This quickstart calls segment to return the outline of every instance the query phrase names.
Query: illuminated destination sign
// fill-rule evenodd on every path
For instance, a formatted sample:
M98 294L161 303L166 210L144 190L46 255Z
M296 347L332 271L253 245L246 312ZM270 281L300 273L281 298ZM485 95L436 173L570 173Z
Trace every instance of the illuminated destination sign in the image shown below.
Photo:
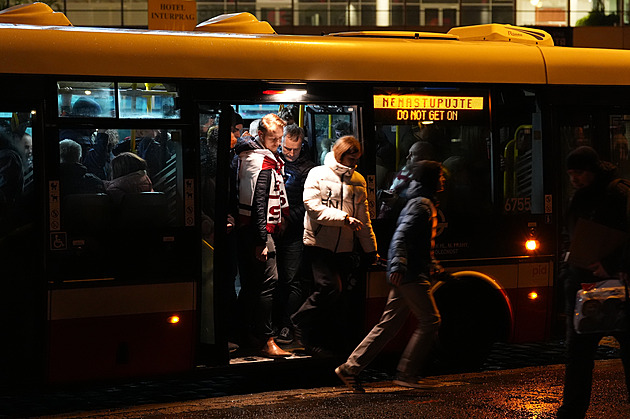
M408 94L404 95L374 95L374 108L378 120L390 122L398 121L402 122L409 121L451 121L470 120L470 117L483 115L485 98L481 96L439 96L415 94Z

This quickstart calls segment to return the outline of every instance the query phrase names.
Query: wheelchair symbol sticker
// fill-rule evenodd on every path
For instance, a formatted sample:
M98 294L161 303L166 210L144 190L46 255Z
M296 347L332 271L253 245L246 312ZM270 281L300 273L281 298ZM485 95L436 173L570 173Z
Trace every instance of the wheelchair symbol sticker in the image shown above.
M66 250L67 248L67 237L65 232L56 232L50 234L50 246L51 250Z

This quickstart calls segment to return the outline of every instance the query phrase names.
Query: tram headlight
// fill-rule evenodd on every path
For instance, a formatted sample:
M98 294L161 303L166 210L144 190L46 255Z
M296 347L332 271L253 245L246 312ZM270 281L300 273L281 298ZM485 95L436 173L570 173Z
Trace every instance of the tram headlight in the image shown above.
M531 291L533 292L528 293L527 297L529 298L527 299L533 300L531 301L538 299L539 296L537 292L535 291Z
M167 321L171 324L178 324L180 321L180 317L178 315L175 315L168 317Z

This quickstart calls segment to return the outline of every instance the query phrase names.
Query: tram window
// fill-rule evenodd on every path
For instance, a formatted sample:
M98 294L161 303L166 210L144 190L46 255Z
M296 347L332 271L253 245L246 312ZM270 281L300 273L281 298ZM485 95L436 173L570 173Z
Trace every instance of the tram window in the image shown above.
M118 96L120 112L120 118L143 118L166 119L178 119L180 115L176 100L179 95L175 85L163 83L119 83L118 88Z
M175 247L174 229L183 225L183 196L181 176L181 134L180 130L154 129L95 129L91 130L64 130L60 131L59 158L60 225L58 232L67 239L63 247L74 260L60 268L60 274L70 278L74 275L85 275L95 269L120 274L116 260L118 254L133 255L133 260L139 260L125 274L133 272L135 267L144 274L163 271L171 253ZM141 268L140 259L152 260L152 265ZM69 138L71 132L78 133L79 137ZM89 148L79 142L91 142ZM55 252L62 256L65 252Z
M26 223L31 222L33 197L33 141L31 123L32 113L26 112L0 112L0 242L3 242L2 236Z
M58 116L63 117L116 117L115 108L114 83L110 82L83 82L61 81L57 83L58 89Z
M388 219L396 217L405 201L412 162L423 160L437 160L444 165L447 177L446 191L440 199L443 208L455 214L465 211L467 215L486 214L491 210L492 201L490 167L491 158L489 121L485 93L473 92L444 93L411 91L399 95L398 90L385 89L384 93L378 90L374 96L377 140L376 153L377 218ZM461 106L464 100L468 109L448 109L448 106ZM437 100L449 100L448 104Z
M561 177L562 191L562 209L567 208L569 200L573 192L573 188L566 173L566 157L574 149L581 146L588 146L593 147L600 152L605 149L601 145L594 141L596 132L595 123L596 118L591 114L583 112L570 112L564 112L558 116L559 120L559 133L561 141L561 158L559 159L560 169Z
M544 210L544 195L542 179L543 167L540 114L536 105L536 97L534 93L520 89L513 89L505 88L497 97L497 105L495 111L499 127L499 167L500 171L499 188L503 213L508 215L531 214L542 214Z
M95 117L108 118L119 117L125 119L177 119L181 116L177 104L178 93L176 86L171 84L153 83L134 83L92 82L58 81L58 116L63 117L91 118Z
M341 137L347 135L353 135L361 140L361 137L358 132L358 123L356 107L350 106L335 106L311 105L306 108L306 111L309 116L307 120L307 134L309 138L309 142L314 149L315 159L316 164L324 164L324 160L327 153L331 151L336 140Z
M625 178L630 178L630 171L629 148L627 132L630 125L630 115L609 115L610 137L610 144L611 162L617 166L619 176Z

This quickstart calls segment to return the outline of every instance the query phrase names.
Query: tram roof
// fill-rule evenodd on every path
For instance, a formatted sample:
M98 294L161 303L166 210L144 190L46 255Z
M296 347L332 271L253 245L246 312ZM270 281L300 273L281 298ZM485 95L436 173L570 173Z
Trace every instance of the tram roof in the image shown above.
M101 76L216 79L248 79L294 81L359 81L492 83L630 85L630 51L572 48L525 44L508 39L479 36L458 28L443 36L421 36L407 37L395 31L388 36L374 32L339 34L335 36L317 36L207 32L208 28L193 32L26 25L0 22L0 74L51 74L65 76Z

